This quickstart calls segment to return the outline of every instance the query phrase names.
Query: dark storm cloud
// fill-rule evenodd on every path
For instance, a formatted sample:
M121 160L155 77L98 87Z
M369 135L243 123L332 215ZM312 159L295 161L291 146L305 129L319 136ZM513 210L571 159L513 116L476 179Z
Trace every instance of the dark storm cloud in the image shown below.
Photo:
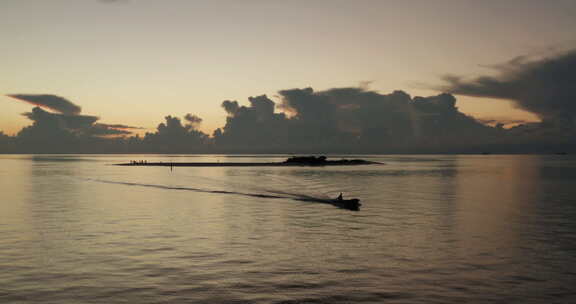
M35 126L45 128L54 128L68 131L78 135L112 135L129 134L132 133L119 127L129 127L124 125L111 125L95 123L99 118L95 116L81 115L68 115L52 113L43 110L39 107L35 107L31 112L23 113L23 115L33 121Z
M366 87L346 87L317 91L311 88L297 88L278 91L277 103L265 95L250 96L245 106L237 101L225 100L221 105L227 115L225 126L215 130L212 137L199 130L202 119L196 115L189 113L180 118L172 115L166 116L153 132L147 132L142 138L138 135L126 137L135 127L123 124L108 124L98 123L98 117L86 115L53 113L36 106L31 112L22 114L33 121L33 125L23 128L15 137L0 134L0 151L25 152L86 152L215 153L444 153L463 152L472 153L481 151L500 152L544 152L552 150L575 150L576 129L567 123L557 123L562 120L561 114L550 110L541 115L549 118L540 123L526 123L493 118L476 119L459 111L455 97L447 93L424 97L412 97L401 90L386 94L370 90ZM508 64L524 67L528 62L524 59L517 59ZM531 68L539 72L544 63L540 62ZM502 69L503 73L512 73L510 68ZM454 79L452 85L465 83ZM515 68L515 75L524 75ZM467 85L474 89L477 83ZM570 97L569 92L559 95ZM515 125L509 129L505 125Z
M54 95L13 94L8 96L36 105L31 111L21 114L34 122L29 126L25 127L15 136L11 138L8 145L3 144L4 148L0 147L0 152L3 148L14 153L68 153L89 152L93 153L104 152L116 152L125 151L125 145L119 136L130 135L132 130L140 128L122 124L109 124L97 123L100 117L88 115L80 115L81 108L68 100ZM48 109L54 112L44 110Z
M34 107L32 112L22 114L34 122L32 125L25 127L17 134L16 139L22 152L64 152L71 147L70 145L78 141L79 135L74 128L69 127L70 124L77 128L82 128L93 123L95 119L91 117L85 118L82 116L69 116L47 112L39 107ZM74 117L74 120L69 120L68 117Z
M227 100L222 103L222 106L227 113L227 117L225 126L216 130L213 135L216 144L223 147L236 147L242 149L258 148L257 146L262 145L269 147L277 147L279 143L283 141L286 136L288 127L285 114L279 113L274 113L275 103L265 95L249 97L250 106L240 106L237 101L231 101Z
M54 95L46 95L24 94L11 94L7 96L36 105L37 106L49 109L62 114L71 115L78 115L81 111L81 107L62 97Z
M394 145L407 142L412 139L413 128L410 115L411 107L411 97L404 92L398 91L385 95L359 88L352 87L350 88L338 88L315 92L312 88L283 90L279 92L282 99L282 107L293 113L293 119L312 141L332 142L335 146L359 140L363 145L382 145L385 140Z
M525 57L518 57L503 65L496 66L499 72L499 76L484 76L469 80L454 76L444 77L448 84L440 89L456 94L481 97L488 97L513 100L519 107L535 114L545 121L553 121L557 123L573 125L576 117L576 49L557 56L536 60L529 60Z
M265 119L265 118L273 116L274 109L276 104L265 95L260 95L262 96L250 97L248 98L252 108L255 112L259 120L260 119Z
M237 101L233 101L225 100L224 102L223 100L222 106L229 115L235 115L238 111L240 107Z
M315 94L312 88L306 88L304 89L299 89L281 90L279 93L283 101L282 107L295 114L295 118L304 122L313 123L319 125L325 125L333 123L334 115L335 114L337 105L329 100L329 97L322 94Z
M67 132L71 134L85 136L95 136L122 135L131 134L130 129L140 129L142 128L120 124L109 124L95 123L100 117L87 115L80 115L81 107L62 97L49 94L34 95L30 94L12 94L6 95L37 106L30 112L21 114L31 120L35 123L27 129L26 133L29 140L36 133L43 137L43 132L35 132L38 128L51 129L56 129ZM43 110L42 107L56 112L58 113L54 113Z
M68 115L52 113L43 110L39 107L35 107L31 112L23 113L22 115L37 123L41 123L45 121L51 121L57 124L63 128L72 129L81 129L89 127L96 122L99 118L95 116L79 115Z
M437 96L412 98L402 91L396 91L390 94L383 94L363 88L351 87L316 91L311 88L280 90L279 95L281 101L278 107L289 113L289 117L282 113L275 113L276 104L265 95L249 98L250 106L242 106L236 101L223 101L222 106L228 114L226 125L221 129L215 130L214 137L217 144L244 146L246 149L259 147L271 151L297 151L301 149L337 151L370 151L387 148L394 149L404 147L450 145L489 139L496 129L484 125L458 111L455 105L455 98L449 94L442 94Z
M204 133L196 129L202 120L200 117L190 114L186 114L185 119L188 123L183 125L180 118L169 115L165 117L165 122L161 123L157 126L156 132L152 133L146 133L145 137L139 142L135 148L147 152L182 153L197 152L204 151L209 144L209 137Z

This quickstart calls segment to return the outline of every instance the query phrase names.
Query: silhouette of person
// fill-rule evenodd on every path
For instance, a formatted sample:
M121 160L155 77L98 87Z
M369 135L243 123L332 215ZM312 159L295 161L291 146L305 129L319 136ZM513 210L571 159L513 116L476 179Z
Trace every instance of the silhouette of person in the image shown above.
M343 196L342 193L340 193L337 199L337 200L341 200L339 201L343 200Z

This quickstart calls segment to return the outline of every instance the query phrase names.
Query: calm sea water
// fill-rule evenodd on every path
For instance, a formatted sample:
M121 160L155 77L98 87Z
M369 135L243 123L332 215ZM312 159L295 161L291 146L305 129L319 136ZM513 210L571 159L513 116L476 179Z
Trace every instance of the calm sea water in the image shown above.
M0 159L0 303L539 303L576 303L576 160L575 156L494 155L472 156L364 156L387 164L382 166L306 168L250 167L169 168L151 167L117 167L110 164L132 160L165 161L280 161L283 157L269 156L66 155L2 155ZM339 192L362 199L363 205L359 212L344 210L327 204L299 201L301 197L334 198Z

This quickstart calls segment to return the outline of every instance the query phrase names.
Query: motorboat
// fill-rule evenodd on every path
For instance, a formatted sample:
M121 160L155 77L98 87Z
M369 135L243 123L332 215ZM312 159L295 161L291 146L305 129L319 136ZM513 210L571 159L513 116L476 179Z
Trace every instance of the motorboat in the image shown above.
M360 200L358 199L345 199L335 198L337 199L330 200L330 203L336 206L347 209L354 210L358 210L361 205Z

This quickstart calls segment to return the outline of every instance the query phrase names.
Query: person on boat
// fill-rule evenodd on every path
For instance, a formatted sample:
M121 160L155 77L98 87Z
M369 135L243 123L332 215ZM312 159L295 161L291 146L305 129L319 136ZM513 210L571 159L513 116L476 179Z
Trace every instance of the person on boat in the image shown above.
M342 201L343 200L343 196L341 192L337 198L338 201Z

